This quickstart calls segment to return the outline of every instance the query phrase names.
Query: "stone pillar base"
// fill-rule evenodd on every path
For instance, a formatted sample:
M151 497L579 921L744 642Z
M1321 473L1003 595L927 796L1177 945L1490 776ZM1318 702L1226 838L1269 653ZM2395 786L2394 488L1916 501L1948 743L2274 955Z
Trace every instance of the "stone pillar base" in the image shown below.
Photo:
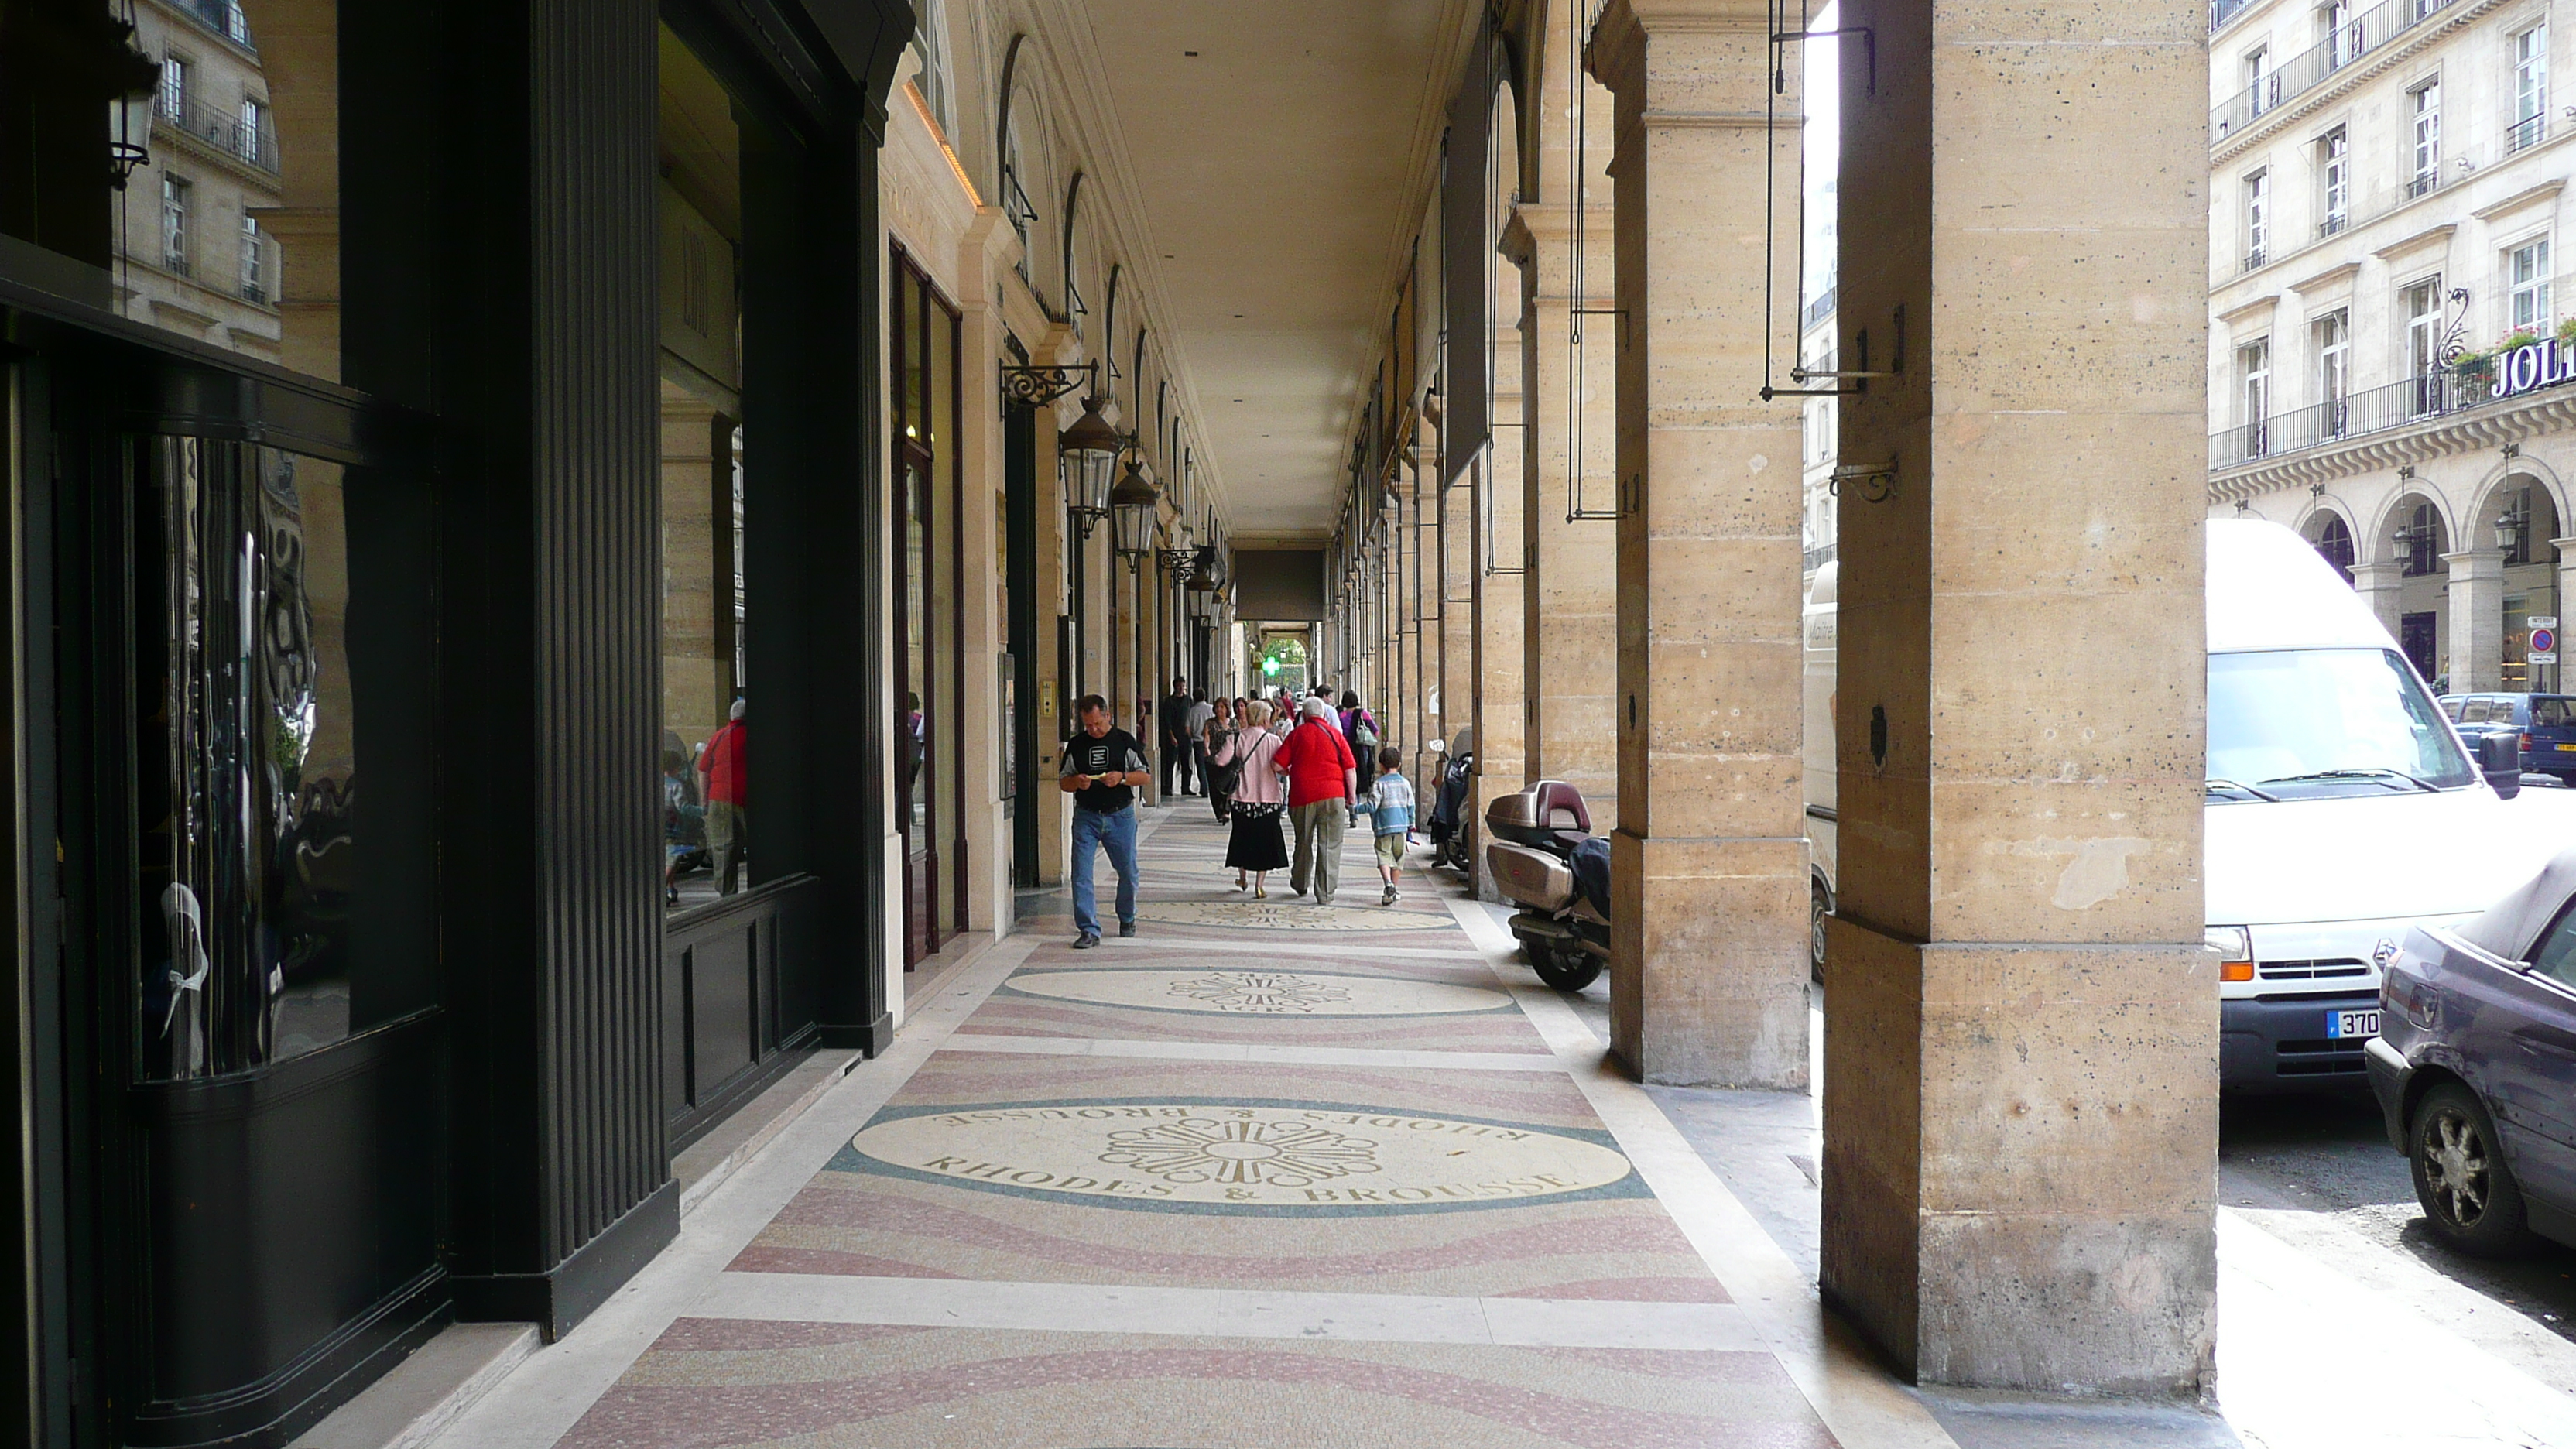
M1807 846L1803 839L1643 838L1623 830L1612 834L1612 1040L1614 1053L1641 1079L1661 1084L1798 1090L1808 1085L1809 973L1806 926L1809 896Z
M1832 967L1825 1053L1822 1291L1916 1381L2001 1390L2195 1396L2211 1382L2214 1326L2217 982L2215 956L2195 946L1910 942L1837 917L1829 924Z

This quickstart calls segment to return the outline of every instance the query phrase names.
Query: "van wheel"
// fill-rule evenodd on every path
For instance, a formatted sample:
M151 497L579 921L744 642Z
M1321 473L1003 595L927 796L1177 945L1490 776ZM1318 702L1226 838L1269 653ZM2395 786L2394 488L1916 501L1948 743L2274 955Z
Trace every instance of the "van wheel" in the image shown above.
M2490 1117L2474 1093L2461 1083L2447 1082L2429 1089L2414 1111L2410 1124L2408 1157L2418 1198L2436 1235L2455 1250L2477 1257L2506 1257L2525 1251L2531 1244L2522 1197L2507 1167Z
M1827 921L1833 911L1832 900L1822 883L1811 881L1811 980L1818 985L1823 984L1827 945Z

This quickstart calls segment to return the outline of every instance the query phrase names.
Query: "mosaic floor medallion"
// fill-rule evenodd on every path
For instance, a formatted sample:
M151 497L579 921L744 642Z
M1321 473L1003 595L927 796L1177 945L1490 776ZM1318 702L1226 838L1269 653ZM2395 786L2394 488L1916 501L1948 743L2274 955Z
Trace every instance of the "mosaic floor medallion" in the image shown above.
M1185 901L1146 901L1140 907L1139 916L1146 921L1247 929L1370 931L1437 930L1455 925L1450 915L1376 907L1320 906L1293 898L1289 900ZM1358 883L1362 895L1374 895L1380 884L1373 878Z
M1006 983L1016 993L1106 1006L1213 1014L1342 1017L1458 1014L1511 1008L1512 998L1498 990L1408 979L1321 973L1273 971L1112 969L1022 972Z
M1611 1146L1573 1134L1496 1124L1319 1106L1181 1103L1070 1103L917 1113L878 1122L858 1132L849 1145L859 1156L910 1175L1009 1193L1069 1197L1115 1205L1188 1209L1262 1208L1336 1212L1389 1212L1483 1206L1597 1191L1632 1180L1629 1161Z

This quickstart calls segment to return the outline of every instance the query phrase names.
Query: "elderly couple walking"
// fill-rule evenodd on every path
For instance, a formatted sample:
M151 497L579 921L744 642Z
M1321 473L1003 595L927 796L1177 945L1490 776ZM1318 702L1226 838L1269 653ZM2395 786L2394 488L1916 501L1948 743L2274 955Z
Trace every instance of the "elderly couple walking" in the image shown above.
M1328 703L1318 696L1305 701L1302 722L1284 736L1269 727L1268 708L1256 702L1236 729L1216 742L1211 762L1236 771L1231 810L1232 824L1226 863L1238 870L1237 889L1250 888L1256 898L1267 898L1262 876L1290 863L1278 822L1284 809L1293 827L1295 849L1291 894L1312 893L1317 904L1331 904L1338 881L1339 854L1349 811L1358 800L1358 764Z

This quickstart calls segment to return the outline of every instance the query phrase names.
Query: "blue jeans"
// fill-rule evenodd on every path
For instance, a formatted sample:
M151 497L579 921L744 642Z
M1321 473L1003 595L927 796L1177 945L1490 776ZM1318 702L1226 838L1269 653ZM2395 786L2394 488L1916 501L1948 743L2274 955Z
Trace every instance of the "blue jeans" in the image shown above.
M1121 925L1132 925L1136 914L1136 859L1137 817L1132 806L1113 812L1094 811L1077 806L1072 813L1072 880L1075 922L1079 933L1100 935L1093 871L1094 843L1106 848L1111 865L1118 875L1116 906Z

